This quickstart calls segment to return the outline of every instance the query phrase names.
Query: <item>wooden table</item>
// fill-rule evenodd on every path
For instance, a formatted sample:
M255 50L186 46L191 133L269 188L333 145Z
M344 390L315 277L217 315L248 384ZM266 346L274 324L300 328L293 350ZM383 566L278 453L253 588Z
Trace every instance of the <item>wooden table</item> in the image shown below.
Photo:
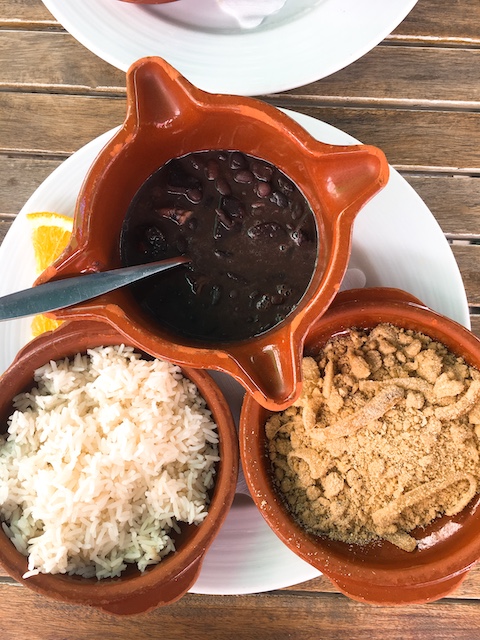
M462 274L470 306L473 331L480 336L480 0L420 0L409 16L384 42L348 68L318 82L277 95L259 96L275 105L297 110L327 122L365 142L383 148L390 162L418 192L430 208L452 246ZM416 638L480 638L480 568L472 570L462 586L452 595L432 604L403 607L374 607L354 602L335 591L324 577L271 593L236 596L207 596L187 594L179 603L139 616L122 620L87 608L56 604L18 585L0 567L0 635L2 639L129 638L137 640L149 638L263 638L387 638L391 640ZM0 240L29 196L57 165L91 139L122 122L125 108L125 75L90 53L65 32L39 0L0 0Z

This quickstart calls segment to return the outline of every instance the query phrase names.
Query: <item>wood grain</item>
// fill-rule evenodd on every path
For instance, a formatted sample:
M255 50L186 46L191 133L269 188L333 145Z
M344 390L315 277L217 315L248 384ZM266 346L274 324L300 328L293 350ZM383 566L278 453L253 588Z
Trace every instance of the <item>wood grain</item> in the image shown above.
M429 41L439 44L456 42L461 45L480 45L480 33L478 27L480 23L480 3L476 0L452 0L448 2L444 0L419 0L411 12L399 26L392 33L401 41L408 40Z
M447 173L462 173L466 175L480 175L480 159L477 142L480 131L480 112L460 112L372 108L308 107L295 105L296 110L333 125L367 144L373 144L383 149L392 165L413 170L420 168ZM0 130L4 131L0 144L0 153L17 152L55 155L70 154L88 141L109 129L122 123L125 115L125 99L121 97L79 96L52 94L6 92L0 93ZM288 97L276 100L277 104L293 107Z
M0 56L11 63L0 66L0 87L18 90L22 89L40 91L54 90L64 93L96 93L125 94L125 74L109 64L101 60L78 42L69 34L64 32L11 30L0 32Z
M297 102L365 104L370 101L379 105L392 104L412 108L416 106L432 106L436 108L477 108L480 103L480 49L440 49L433 47L401 47L379 46L348 67L327 78L287 92L282 97L294 96ZM12 31L0 31L0 55L11 60L11 64L0 66L0 87L45 90L54 88L65 93L94 92L125 93L125 80L123 72L100 60L65 32Z
M469 600L441 601L428 605L417 605L398 607L380 607L366 606L336 594L317 594L280 592L256 595L215 597L188 594L175 604L136 617L116 618L92 609L53 603L29 590L0 584L0 621L2 628L2 637L9 640L17 637L20 621L23 637L32 640L58 639L74 637L78 640L94 640L107 636L109 640L132 638L138 640L185 637L190 639L255 640L318 639L338 640L382 637L381 633L388 633L389 640L421 640L432 638L439 640L478 638L479 625L478 604Z
M397 47L385 46L378 46L354 63L333 75L308 85L283 93L282 102L288 96L295 96L296 102L357 104L362 105L372 102L376 106L390 105L408 108L420 107L438 109L467 108L476 109L480 101L480 50L410 46Z
M0 0L0 26L19 26L26 27L39 26L44 27L58 24L51 14L46 8L40 0Z

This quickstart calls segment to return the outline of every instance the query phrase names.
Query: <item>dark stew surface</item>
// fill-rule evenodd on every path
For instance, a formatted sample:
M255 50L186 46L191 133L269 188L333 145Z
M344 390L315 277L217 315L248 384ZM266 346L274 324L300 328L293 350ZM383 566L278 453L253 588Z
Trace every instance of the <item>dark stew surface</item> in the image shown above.
M311 280L316 265L318 237L315 217L307 201L297 186L272 164L237 151L202 151L173 159L160 168L140 187L127 212L122 231L121 246L122 260L125 265L139 264L184 254L191 258L191 263L132 285L133 294L145 311L153 316L160 325L184 337L207 341L228 342L246 339L263 333L283 321L300 302Z

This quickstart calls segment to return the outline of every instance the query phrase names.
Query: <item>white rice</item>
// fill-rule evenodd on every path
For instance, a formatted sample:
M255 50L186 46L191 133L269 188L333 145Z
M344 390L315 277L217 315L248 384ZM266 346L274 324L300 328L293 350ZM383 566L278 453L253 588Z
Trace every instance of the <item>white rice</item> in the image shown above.
M171 533L179 530L178 522L201 524L207 514L208 491L212 486L218 454L218 437L215 423L195 385L182 376L179 367L159 360L145 361L130 348L122 346L92 349L85 355L78 354L70 361L52 362L35 372L36 387L14 399L15 413L10 417L7 438L0 437L0 518L3 529L19 551L28 557L28 576L40 573L64 573L101 578L119 576L129 563L136 563L141 572L175 549Z

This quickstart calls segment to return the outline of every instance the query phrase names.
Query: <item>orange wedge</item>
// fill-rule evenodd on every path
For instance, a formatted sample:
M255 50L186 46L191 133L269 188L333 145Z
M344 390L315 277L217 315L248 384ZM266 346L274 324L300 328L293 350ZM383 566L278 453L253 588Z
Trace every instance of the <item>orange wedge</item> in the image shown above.
M37 275L41 273L53 262L58 258L67 246L71 236L73 225L73 219L65 215L51 212L35 212L26 215L32 230L32 241L34 252ZM47 317L43 315L33 317L32 326L32 335L37 336L47 331L53 330L59 326L61 322Z

